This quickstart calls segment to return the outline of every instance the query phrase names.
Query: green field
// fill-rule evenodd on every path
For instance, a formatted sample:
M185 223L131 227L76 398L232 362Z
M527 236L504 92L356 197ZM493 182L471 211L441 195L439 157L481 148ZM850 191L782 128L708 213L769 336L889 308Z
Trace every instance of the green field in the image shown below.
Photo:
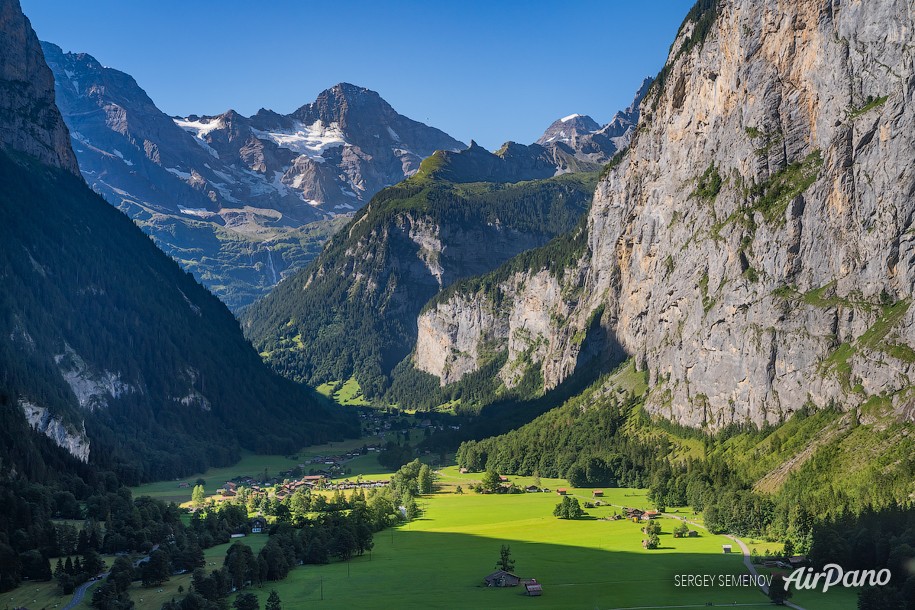
M556 608L600 608L736 601L766 605L766 598L754 590L733 589L690 591L673 587L675 573L704 573L741 573L744 569L739 555L722 555L721 544L729 542L725 538L707 535L693 539L674 539L670 533L675 520L663 519L662 550L643 551L641 525L626 521L606 521L599 519L615 512L610 506L589 510L593 519L561 522L550 514L558 499L555 494L538 493L516 495L439 494L419 502L427 510L425 517L397 529L378 533L372 555L355 559L349 564L298 567L287 579L256 590L263 604L271 587L277 589L284 604L298 609L319 602L323 580L324 607L459 607L476 608L537 606ZM502 543L511 544L519 576L537 578L544 585L544 597L534 601L522 595L520 588L497 590L481 587L482 578L492 571ZM619 498L628 497L620 489Z
M349 377L336 392L334 390L340 382L327 382L317 386L316 390L325 396L332 399L340 405L349 406L371 406L370 402L364 398L361 388L355 377Z
M476 608L537 606L555 608L619 608L704 607L708 603L749 607L771 607L765 595L751 587L677 588L674 583L675 574L743 574L746 570L739 552L726 556L721 548L731 540L701 530L698 538L676 539L670 534L678 518L662 518L661 548L650 552L641 548L641 524L604 519L618 512L618 506L653 508L644 489L604 489L603 506L587 509L588 519L566 522L552 516L557 487L569 487L565 480L542 478L539 484L553 492L512 495L480 495L470 492L483 473L462 473L454 466L438 470L438 493L420 498L423 518L375 535L375 550L346 564L296 567L287 579L252 589L263 605L271 589L277 589L285 608L299 608L319 604L328 608L375 607L424 608ZM518 576L536 578L544 587L544 596L535 600L525 597L522 588L490 589L482 586L482 578L493 570L501 544L511 544ZM278 456L246 455L236 467L210 470L202 476L215 482L233 476L289 467L294 461ZM835 610L856 608L856 590L837 590L825 596L815 592L796 593L793 601L809 610ZM134 586L130 593L138 608L156 608L189 587L190 575L182 575L154 590ZM25 586L10 594L12 603L51 608L62 599L51 593L54 585ZM372 454L349 461L354 477L388 478ZM165 499L174 494L173 481L135 488L134 493L153 493ZM228 544L206 550L208 570L222 565ZM312 455L359 447L360 440L307 450ZM268 537L251 535L241 541L258 552ZM591 489L568 489L583 502L593 500ZM534 483L534 477L510 476L510 480L521 487ZM750 540L750 546L761 552L775 548L767 542ZM702 523L688 508L668 512ZM453 493L460 484L465 494Z

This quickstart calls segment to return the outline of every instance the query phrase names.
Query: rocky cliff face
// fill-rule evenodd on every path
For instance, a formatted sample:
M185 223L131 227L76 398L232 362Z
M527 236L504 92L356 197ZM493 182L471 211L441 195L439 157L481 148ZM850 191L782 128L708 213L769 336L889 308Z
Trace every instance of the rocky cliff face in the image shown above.
M30 427L34 430L48 437L58 446L66 450L74 457L83 462L88 462L90 451L90 442L87 436L84 423L79 429L66 425L61 418L53 417L48 409L20 399L19 405Z
M68 131L55 106L54 81L28 19L22 13L18 0L0 0L0 70L0 147L9 150L23 152L38 158L45 163L78 173L77 163L70 145Z
M648 373L653 390L647 399L650 410L684 424L716 429L728 424L776 422L806 404L851 408L863 404L892 404L900 414L910 411L915 360L915 312L909 308L915 285L915 250L910 229L915 210L913 38L915 18L907 2L858 3L731 0L699 3L682 26L658 81L643 101L639 131L626 157L599 183L588 221L587 247L577 263L551 280L558 299L534 298L551 292L532 283L543 271L520 272L498 285L501 302L529 303L522 317L550 321L534 326L530 343L546 346L532 358L549 388L568 376L584 356L577 347L599 323ZM443 350L474 353L473 336L506 335L504 320L473 330L469 321L486 319L475 312L493 308L493 295L465 290L424 313L418 345L441 345ZM416 366L444 375L437 361L417 348ZM450 323L455 310L467 310Z

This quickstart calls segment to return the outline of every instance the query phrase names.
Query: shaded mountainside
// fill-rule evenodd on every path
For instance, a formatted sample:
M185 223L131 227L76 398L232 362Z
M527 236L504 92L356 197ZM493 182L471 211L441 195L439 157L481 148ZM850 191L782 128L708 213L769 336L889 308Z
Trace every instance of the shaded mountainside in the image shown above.
M800 409L889 406L899 420L913 420L915 313L911 308L915 254L910 225L915 211L913 84L912 13L904 1L871 5L800 2L775 9L773 3L701 1L689 14L672 46L668 61L642 102L639 129L630 148L604 171L588 216L585 248L559 272L539 266L518 270L496 282L470 283L443 296L420 316L415 366L449 382L480 370L481 364L462 355L490 348L492 337L501 337L508 351L498 376L508 380L519 365L536 368L548 390L565 380L592 355L581 347L593 333L609 335L649 378L646 410L688 426L719 430L733 424L775 425ZM458 374L445 374L447 362L459 362Z
M322 93L317 100L286 116L264 110L249 119L231 110L218 116L173 118L164 114L130 75L105 66L86 53L66 53L47 41L42 45L55 77L58 104L69 127L82 174L93 189L136 221L163 249L235 311L262 296L281 279L314 258L325 240L347 221L332 217L361 207L376 191L415 172L423 158L437 149L458 149L464 146L442 132L397 114L377 93L344 83Z
M379 193L328 245L319 258L305 270L281 283L268 297L248 308L243 319L244 330L275 369L291 377L315 383L345 379L354 374L368 396L379 396L387 387L391 371L410 351L416 336L416 317L426 301L458 279L486 272L518 253L540 245L573 227L589 204L595 174L568 175L542 180L504 184L472 182L456 183L439 179L422 170L417 176ZM474 147L458 157L478 154Z
M243 337L229 310L159 250L128 218L91 191L67 161L73 155L34 156L37 144L55 141L49 130L66 130L55 109L53 89L33 87L32 107L45 108L47 120L28 114L0 114L3 129L40 119L21 133L32 134L33 141L6 143L0 155L0 229L0 273L4 287L0 297L0 399L7 417L36 431L13 440L15 458L3 461L4 474L27 474L36 468L28 456L48 453L43 436L79 460L120 473L126 483L175 476L236 460L239 449L293 451L306 444L355 432L352 422L310 391L270 373ZM25 40L29 64L36 64L36 82L52 82L35 35L26 19L2 21L2 40ZM17 2L2 0L3 14L21 14ZM21 61L21 53L0 56L3 75L8 61Z

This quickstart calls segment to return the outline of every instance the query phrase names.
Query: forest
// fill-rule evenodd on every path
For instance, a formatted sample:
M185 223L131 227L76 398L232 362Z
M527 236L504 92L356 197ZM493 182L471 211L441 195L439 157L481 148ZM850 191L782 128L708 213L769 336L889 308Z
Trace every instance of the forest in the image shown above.
M89 190L82 179L27 159L0 154L0 181L7 186L0 193L0 277L4 277L0 302L0 385L6 393L5 408L18 410L21 403L39 405L76 432L84 425L92 444L88 458L95 466L116 472L124 485L177 476L235 462L242 448L258 452L295 452L303 446L359 433L354 420L316 393L271 373L246 341L230 311L164 254L124 215ZM86 389L77 397L66 379Z

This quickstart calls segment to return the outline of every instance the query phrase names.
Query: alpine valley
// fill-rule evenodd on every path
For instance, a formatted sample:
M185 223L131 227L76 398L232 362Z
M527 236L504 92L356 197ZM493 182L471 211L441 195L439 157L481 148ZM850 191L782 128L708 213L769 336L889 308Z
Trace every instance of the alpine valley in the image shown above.
M635 99L603 125L583 113L559 117L531 144L508 141L494 152L399 114L373 90L340 82L295 111L167 116L130 75L38 39L17 0L0 0L0 568L0 589L9 607L220 609L451 607L650 608L787 605L797 609L915 610L915 12L908 0L700 0L687 12L656 75L630 83ZM687 588L674 583L689 573L747 584ZM805 576L836 574L835 566L860 581L799 586Z

